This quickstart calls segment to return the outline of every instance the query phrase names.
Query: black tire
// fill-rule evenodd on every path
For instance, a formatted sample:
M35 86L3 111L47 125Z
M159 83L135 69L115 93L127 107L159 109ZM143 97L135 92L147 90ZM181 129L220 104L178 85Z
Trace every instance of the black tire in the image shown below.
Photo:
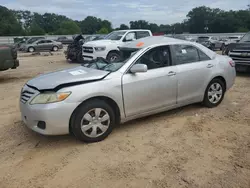
M218 106L222 101L224 97L225 91L226 90L224 82L220 79L218 78L216 78L212 80L208 85L205 92L203 101L203 105L204 105L209 108L212 108ZM219 84L221 86L222 92L220 99L219 101L218 99L218 102L213 103L209 100L210 96L209 98L209 93L210 87L214 84Z
M224 42L221 46L220 50L223 51L225 47L225 46Z
M28 52L32 53L35 52L35 48L33 47L29 47L28 50Z
M115 62L120 60L121 58L121 54L120 56L119 52L110 52L107 56L107 58L106 59L110 62Z
M70 123L72 133L76 136L75 137L81 141L89 143L98 142L104 140L112 131L115 125L116 120L115 118L115 114L113 110L105 101L96 99L95 100L91 100L84 103L79 107L77 108L72 117L71 125ZM106 111L108 114L110 118L110 122L108 128L104 133L99 136L95 137L90 137L83 133L83 132L81 128L81 122L83 118L83 116L93 109L95 109L96 108L100 108ZM91 128L89 128L90 132L94 130ZM97 130L101 130L99 127Z

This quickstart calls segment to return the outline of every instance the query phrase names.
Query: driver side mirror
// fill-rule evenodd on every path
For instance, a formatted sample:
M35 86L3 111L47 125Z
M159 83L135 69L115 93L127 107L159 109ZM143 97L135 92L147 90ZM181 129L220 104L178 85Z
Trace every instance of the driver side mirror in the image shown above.
M148 68L147 65L143 64L136 64L132 66L130 70L131 74L132 73L147 72Z

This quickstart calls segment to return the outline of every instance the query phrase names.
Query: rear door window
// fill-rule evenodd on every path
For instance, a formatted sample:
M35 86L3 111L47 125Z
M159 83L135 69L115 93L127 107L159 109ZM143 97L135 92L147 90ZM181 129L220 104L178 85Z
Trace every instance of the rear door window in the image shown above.
M177 65L185 64L190 63L196 62L200 61L200 60L197 48L194 47L189 45L175 45L173 46L174 52L174 57L175 55Z
M178 65L192 63L196 62L205 61L211 60L211 58L202 51L199 49L191 45L173 45L173 54L175 57L177 66Z
M137 31L137 39L138 39L150 36L149 32L147 31Z

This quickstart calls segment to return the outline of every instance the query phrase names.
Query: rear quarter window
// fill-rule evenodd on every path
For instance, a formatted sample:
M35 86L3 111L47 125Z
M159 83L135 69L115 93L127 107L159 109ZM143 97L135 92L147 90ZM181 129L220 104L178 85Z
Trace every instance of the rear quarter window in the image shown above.
M138 31L137 34L137 39L138 39L150 36L150 33L147 31Z

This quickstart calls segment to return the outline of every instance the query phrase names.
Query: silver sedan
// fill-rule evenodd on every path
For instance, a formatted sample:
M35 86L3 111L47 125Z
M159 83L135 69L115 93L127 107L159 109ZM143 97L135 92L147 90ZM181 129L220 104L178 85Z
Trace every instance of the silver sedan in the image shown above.
M149 37L134 41L121 47L119 52L123 58L118 62L114 63L110 63L100 57L87 65L51 73L39 76L27 82L21 91L20 102L21 116L26 125L31 129L41 134L48 135L59 135L72 133L79 139L86 142L95 142L100 141L107 137L116 125L130 120L154 114L189 104L200 102L210 108L218 106L223 99L226 91L233 86L235 79L235 65L231 58L217 54L203 46L197 43L159 36Z
M63 48L63 46L61 42L59 42L52 40L45 39L41 39L39 40L38 40L32 43L26 44L25 44L24 48L23 46L24 51L30 52L41 51L58 51L58 50Z

